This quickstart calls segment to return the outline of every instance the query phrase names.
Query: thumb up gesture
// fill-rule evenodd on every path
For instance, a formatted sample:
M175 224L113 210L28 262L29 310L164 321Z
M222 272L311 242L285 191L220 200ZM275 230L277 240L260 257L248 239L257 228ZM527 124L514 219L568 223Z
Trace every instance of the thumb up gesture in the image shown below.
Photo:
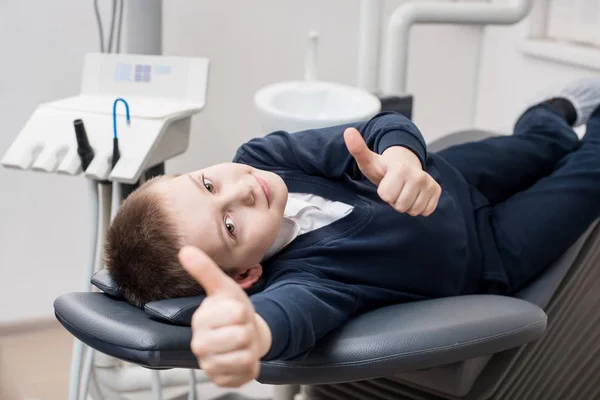
M200 250L191 246L186 246L179 252L179 260L185 269L205 290L207 297L195 312L192 319L192 334L191 348L201 367L217 386L228 387L238 387L258 377L260 367L259 360L269 350L271 343L270 332L265 322L254 312L254 308L244 290L215 264L213 260Z
M411 150L401 146L388 147L381 156L369 149L362 136L355 128L347 128L344 133L344 139L349 152L354 158L363 175L378 187L377 191L380 198L399 212L415 216L419 215L428 216L433 213L437 206L441 192L441 187L428 173L423 170L420 160Z

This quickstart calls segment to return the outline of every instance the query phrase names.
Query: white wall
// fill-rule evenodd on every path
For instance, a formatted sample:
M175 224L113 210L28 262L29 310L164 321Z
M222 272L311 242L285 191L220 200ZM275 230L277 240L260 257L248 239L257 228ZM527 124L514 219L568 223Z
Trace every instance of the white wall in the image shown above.
M81 290L82 286L82 266L85 261L86 207L85 180L4 169L0 167L0 283L0 323L42 317L52 317L52 301L61 292ZM3 41L0 68L0 119L2 123L0 134L0 156L4 153L38 103L78 93L83 53L97 50L97 39L91 5L91 1L63 0L46 1L44 0L0 1L0 36Z
M241 142L262 133L252 106L253 94L264 84L285 80L302 79L309 30L314 29L320 32L318 60L318 78L354 85L357 77L358 0L303 0L299 1L257 0L252 1L226 0L215 2L180 0L165 1L164 18L164 53L171 55L207 56L212 62L207 108L195 119L191 150L171 163L172 170L187 170L218 162L229 160ZM415 117L428 141L445 132L465 126L469 118L467 107L474 83L475 53L480 29L472 27L428 27L416 27L413 31L409 70L409 91L417 95ZM389 16L403 0L387 0L385 6L384 15Z
M324 79L350 84L355 84L357 61L358 0L228 0L212 1L164 0L164 54L208 57L212 63L207 108L193 121L193 137L189 151L168 164L169 171L182 171L200 168L211 163L229 160L240 143L261 133L252 106L252 96L257 89L268 82L302 78L304 53L309 29L320 30L319 76ZM61 293L82 290L82 270L86 255L87 198L84 179L0 169L2 192L0 198L0 279L3 283L0 292L0 323L52 316L52 300ZM91 0L22 1L0 1L0 37L4 37L0 70L0 117L3 123L0 138L0 155L4 152L38 103L72 95L78 92L82 58L86 52L97 50L98 42ZM468 105L471 97L479 31L471 27L419 27L414 29L409 70L409 90L417 96L415 118L429 141L445 132L463 127L469 122ZM386 4L386 16L402 0L388 0ZM100 1L105 11L110 1Z
M491 129L501 132L510 133L516 119L527 106L532 104L551 94L556 93L556 89L573 79L594 75L598 76L598 71L559 64L547 60L532 58L521 53L518 48L522 40L526 37L529 21L527 19L512 27L487 27L484 37L481 77L478 93L476 125L479 127Z

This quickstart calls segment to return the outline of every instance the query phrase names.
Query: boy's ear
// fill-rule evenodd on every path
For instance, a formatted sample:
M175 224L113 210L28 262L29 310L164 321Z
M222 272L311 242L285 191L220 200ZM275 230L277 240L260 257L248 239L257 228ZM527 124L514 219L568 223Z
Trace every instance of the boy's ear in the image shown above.
M259 263L254 266L237 272L233 275L233 279L245 290L249 288L261 277L262 273L262 267Z

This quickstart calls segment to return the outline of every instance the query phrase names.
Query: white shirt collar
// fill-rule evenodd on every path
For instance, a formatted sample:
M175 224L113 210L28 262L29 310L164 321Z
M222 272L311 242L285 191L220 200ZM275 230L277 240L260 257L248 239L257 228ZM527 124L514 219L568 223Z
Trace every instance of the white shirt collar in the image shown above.
M329 224L346 215L352 211L353 207L343 203L328 200L312 194L298 193L289 193L283 217L281 221L280 230L274 242L264 256L263 260L268 259L292 242L298 236Z

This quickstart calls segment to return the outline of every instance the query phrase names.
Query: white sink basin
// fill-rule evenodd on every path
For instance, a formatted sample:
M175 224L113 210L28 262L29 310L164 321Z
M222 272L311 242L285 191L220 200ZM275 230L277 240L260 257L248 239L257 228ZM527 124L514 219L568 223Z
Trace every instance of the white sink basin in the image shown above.
M380 111L381 104L378 98L370 93L354 87L330 82L310 81L293 81L273 84L262 88L255 94L254 101L265 133L281 130L292 132L329 126L369 119Z

